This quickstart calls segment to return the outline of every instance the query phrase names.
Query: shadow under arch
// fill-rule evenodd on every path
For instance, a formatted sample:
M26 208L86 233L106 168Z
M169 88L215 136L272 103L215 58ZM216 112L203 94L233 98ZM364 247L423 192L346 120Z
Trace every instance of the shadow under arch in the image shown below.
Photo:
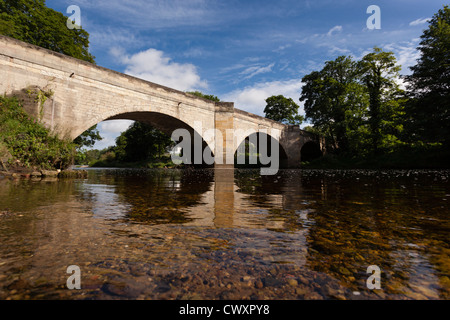
M270 166L270 164L262 164L260 160L260 155L265 155L271 159L278 157L279 165L281 169L288 167L288 157L285 148L281 142L265 132L254 132L242 139L234 153L235 165L236 168L257 168ZM278 154L272 154L272 144L278 144ZM260 150L261 145L263 147L266 141L265 150ZM252 162L251 157L255 157ZM256 164L255 162L255 158L256 156Z
M317 142L313 141L307 141L302 147L300 153L301 151L301 162L308 162L319 158L323 156L323 154L319 144Z
M202 141L202 152L209 152L213 158L214 153L207 142L203 138L195 129L185 122L172 116L158 112L144 111L136 111L134 112L126 112L114 115L99 122L114 120L129 120L142 122L150 125L171 137L172 133L178 129L185 129L190 133L191 139L191 155L193 158L194 152L194 141ZM213 165L208 165L203 160L201 164L194 165L194 159L191 159L192 166L205 167L210 167Z

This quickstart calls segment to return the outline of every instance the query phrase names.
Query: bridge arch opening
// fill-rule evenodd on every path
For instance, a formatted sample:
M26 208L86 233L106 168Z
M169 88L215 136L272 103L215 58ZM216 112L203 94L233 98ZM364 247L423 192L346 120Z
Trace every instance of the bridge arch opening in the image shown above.
M234 155L234 164L236 168L253 168L270 167L270 163L266 164L267 161L262 161L261 156L271 159L277 159L279 164L279 168L288 168L288 157L284 147L279 141L267 133L261 132L255 132L244 138L237 148ZM277 144L279 148L272 148L272 144ZM278 154L271 154L275 151ZM262 146L264 150L260 150Z
M156 112L138 111L140 112L127 112L118 114L107 118L97 123L114 120L130 120L147 124L160 131L171 138L173 131L180 129L185 129L191 134L191 155L194 155L194 141L202 141L202 152L209 154L214 158L214 153L208 142L203 139L202 135L198 133L195 129L185 122L172 116ZM210 167L213 166L204 162L195 164L194 165L194 160L190 162L193 163L188 166L203 167ZM174 145L178 144L181 141L174 141Z
M321 151L320 146L317 142L313 141L309 141L305 143L301 149L301 162L309 162L313 160L317 159L323 156L322 149Z

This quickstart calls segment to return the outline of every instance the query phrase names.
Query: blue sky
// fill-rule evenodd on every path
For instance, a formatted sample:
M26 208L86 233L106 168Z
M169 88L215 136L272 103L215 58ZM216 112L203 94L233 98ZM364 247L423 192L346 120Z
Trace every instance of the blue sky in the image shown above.
M292 98L299 104L303 76L315 70L320 70L326 61L333 60L341 55L350 55L359 60L375 46L394 52L403 69L401 73L406 74L419 56L417 50L420 35L427 26L427 20L446 3L440 0L396 0L388 1L342 0L338 1L324 0L172 0L168 1L148 0L78 0L46 0L48 6L67 15L66 10L69 5L78 5L81 10L81 26L90 33L90 51L95 57L98 65L184 91L197 90L218 96L221 100L235 102L235 107L263 116L266 98L281 94ZM100 123L98 127L104 139L96 144L95 148L102 148L114 144L115 137L129 126L130 122L119 120ZM381 10L381 30L367 30L366 21L371 15L366 12L369 5L378 5Z

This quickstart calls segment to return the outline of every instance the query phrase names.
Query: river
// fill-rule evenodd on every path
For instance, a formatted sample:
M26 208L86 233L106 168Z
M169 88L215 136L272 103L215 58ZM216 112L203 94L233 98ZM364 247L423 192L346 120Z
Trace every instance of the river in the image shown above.
M224 299L228 300L255 299L450 299L450 251L449 242L450 220L450 171L440 170L371 171L367 170L280 170L276 176L261 176L257 170L235 169L171 170L88 169L88 179L20 180L0 179L0 299ZM78 266L81 289L68 289L68 266ZM369 286L377 283L377 273L374 268L379 268L378 287Z

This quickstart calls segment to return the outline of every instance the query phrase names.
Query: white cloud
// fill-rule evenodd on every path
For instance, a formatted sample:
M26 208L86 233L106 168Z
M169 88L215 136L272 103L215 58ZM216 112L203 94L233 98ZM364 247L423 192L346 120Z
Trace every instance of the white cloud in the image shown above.
M213 23L218 16L214 15L215 9L215 3L211 1L201 0L173 0L169 1L153 0L130 0L126 1L120 0L98 0L94 1L88 0L78 0L78 5L83 8L94 10L101 15L105 15L117 19L129 25L134 29L147 29L150 25L153 29L158 28L197 25L203 25ZM72 3L72 0L67 0L66 3Z
M418 19L413 21L409 23L410 26L414 26L421 25L426 23L430 20L432 19L430 18L423 18L425 19L420 18Z
M135 121L127 120L110 120L104 121L99 123L97 127L103 139L96 142L92 149L96 149L101 150L108 147L115 145L115 141L118 136L123 132L129 128L129 126Z
M289 48L292 47L292 44L285 44L287 45L283 45L279 46L276 50L272 50L275 52L279 52L277 53L284 51L284 50Z
M235 103L235 107L255 114L263 116L266 104L265 100L269 97L275 95L284 95L285 97L292 98L298 105L302 86L301 80L297 79L290 80L258 83L252 86L245 87L244 89L238 89L224 95L222 100L227 101L232 101Z
M245 75L244 79L249 79L259 74L264 73L271 72L275 64L273 63L269 65L264 67L258 66L249 67L240 73L241 75Z
M401 44L397 43L388 44L383 47L384 50L393 51L397 59L398 64L402 66L401 74L407 74L411 73L409 67L414 66L417 62L420 57L420 52L416 49L419 40L416 39L409 42L405 42Z
M109 121L100 122L98 126L101 131L107 133L120 133L128 129L130 125L134 123L134 121L130 120L107 120Z
M204 89L208 87L206 81L201 80L196 67L190 63L182 64L174 62L161 51L152 48L129 56L120 49L114 47L110 52L126 66L124 73L149 81L172 88L183 91Z
M342 26L338 25L336 26L335 26L328 31L327 36L331 36L334 32L338 32L342 31L343 27L342 29Z

